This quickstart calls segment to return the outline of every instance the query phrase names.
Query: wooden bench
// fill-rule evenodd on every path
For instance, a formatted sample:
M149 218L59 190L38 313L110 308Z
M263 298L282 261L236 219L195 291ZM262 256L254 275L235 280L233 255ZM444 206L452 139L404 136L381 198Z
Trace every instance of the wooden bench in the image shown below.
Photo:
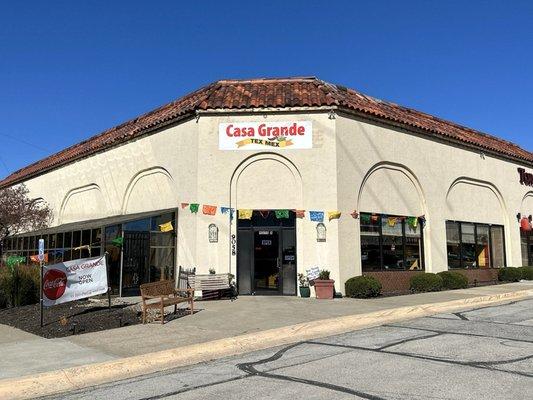
M161 323L164 324L164 308L168 306L174 305L174 315L177 311L177 305L181 303L189 302L191 316L194 312L194 289L190 288L175 288L175 282L172 280L164 280L150 283L142 284L141 283L140 288L142 300L142 321L144 325L146 322L147 309L153 309L160 310L161 316Z
M229 274L203 274L201 275L193 275L189 276L189 280L190 286L194 288L197 291L202 291L202 300L207 300L220 299L222 295L230 290Z

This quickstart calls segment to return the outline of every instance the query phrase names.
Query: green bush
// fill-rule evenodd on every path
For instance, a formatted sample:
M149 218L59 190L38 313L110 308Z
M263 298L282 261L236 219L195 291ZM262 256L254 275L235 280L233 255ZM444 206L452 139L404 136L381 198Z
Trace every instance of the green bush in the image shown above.
M330 278L330 271L328 270L320 270L319 275L319 280L329 280Z
M371 276L356 276L358 277L353 277L347 280L345 284L345 291L347 297L358 298L365 298L376 297L380 295L382 287L382 285L375 277Z
M529 266L526 266L522 267L516 268L520 270L522 279L527 280L533 280L533 267Z
M0 274L0 309L4 301L5 307L8 306L14 307L32 304L39 302L39 282L40 278L39 267L33 266L19 266L12 268L3 268Z
M456 271L444 271L436 274L441 277L443 281L443 289L448 290L463 289L468 287L468 278L464 275Z
M410 278L410 287L411 291L416 292L429 292L438 291L442 290L443 284L443 278L440 276L433 273L419 273Z
M498 277L499 281L510 282L517 282L521 280L522 278L522 273L520 269L519 268L507 267L503 267L505 268L500 268L498 272Z

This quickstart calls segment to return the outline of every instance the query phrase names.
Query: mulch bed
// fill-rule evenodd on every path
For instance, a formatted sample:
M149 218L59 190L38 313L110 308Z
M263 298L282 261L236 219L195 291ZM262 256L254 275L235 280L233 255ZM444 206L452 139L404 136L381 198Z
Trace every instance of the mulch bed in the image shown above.
M39 304L0 310L0 323L21 329L27 332L47 338L56 338L122 327L141 323L140 312L133 306L115 301L109 310L107 300L84 300L67 303L44 309L44 326L40 328L40 309Z

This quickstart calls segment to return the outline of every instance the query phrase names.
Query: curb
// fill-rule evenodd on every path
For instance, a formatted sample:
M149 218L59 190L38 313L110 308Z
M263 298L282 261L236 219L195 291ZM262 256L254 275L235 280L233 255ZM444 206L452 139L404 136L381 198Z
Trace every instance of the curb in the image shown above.
M233 356L250 352L343 333L397 321L417 318L444 312L483 307L491 304L524 299L533 296L533 290L522 290L503 294L489 295L437 303L402 307L363 314L338 317L289 326L202 343L110 361L37 374L19 378L0 380L0 399L30 399L42 396L53 395L157 372L195 364L229 356Z

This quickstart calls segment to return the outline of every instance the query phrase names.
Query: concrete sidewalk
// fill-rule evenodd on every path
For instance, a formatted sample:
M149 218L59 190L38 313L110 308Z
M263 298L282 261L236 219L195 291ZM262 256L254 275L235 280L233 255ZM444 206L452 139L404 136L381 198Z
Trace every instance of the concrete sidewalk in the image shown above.
M354 299L337 299L329 301L291 297L267 297L255 296L241 297L236 301L212 301L198 302L196 306L199 312L194 315L175 319L163 325L157 323L131 326L58 339L44 339L0 324L0 379L12 378L76 366L102 362L207 342L307 323L320 320L360 315L412 306L429 306L447 302L474 299L484 296L495 296L523 291L533 292L533 282L489 286L452 291L362 300ZM484 305L480 303L469 307Z

